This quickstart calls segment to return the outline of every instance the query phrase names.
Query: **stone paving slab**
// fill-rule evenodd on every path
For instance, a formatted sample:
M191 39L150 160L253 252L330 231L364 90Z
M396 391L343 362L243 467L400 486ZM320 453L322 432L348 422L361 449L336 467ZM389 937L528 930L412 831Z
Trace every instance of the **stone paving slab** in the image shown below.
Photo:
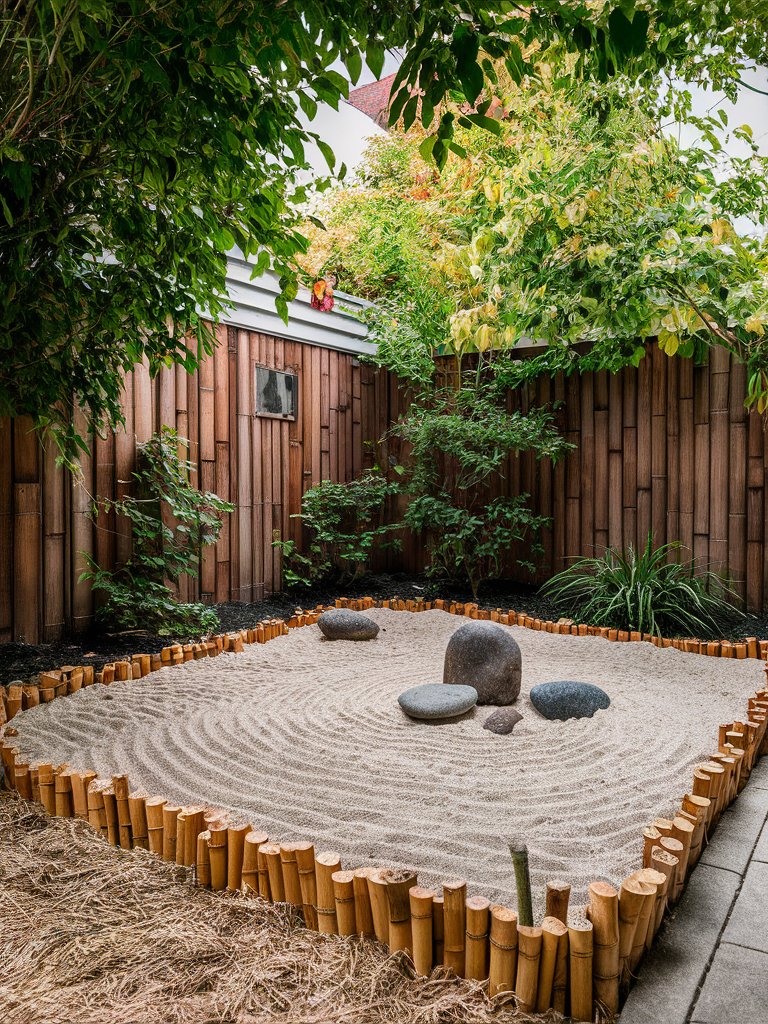
M691 1024L768 1024L768 954L724 942L719 947L694 1009ZM663 1015L658 1018L659 1024L666 1024L666 1019Z
M764 862L768 862L768 821L766 821L762 831L753 855L753 861Z
M698 863L676 909L669 917L660 931L652 949L641 965L639 978L631 991L620 1017L621 1024L685 1024L691 1006L695 1001L706 967L719 941L722 929L741 881L740 876L732 871Z
M746 873L742 886L723 935L722 941L768 954L768 864L757 862L753 860ZM768 1003L768 975L765 976L765 998Z
M768 815L768 788L764 789L752 784L751 780L736 800L722 815L712 839L702 855L700 863L729 870L741 874L745 872Z

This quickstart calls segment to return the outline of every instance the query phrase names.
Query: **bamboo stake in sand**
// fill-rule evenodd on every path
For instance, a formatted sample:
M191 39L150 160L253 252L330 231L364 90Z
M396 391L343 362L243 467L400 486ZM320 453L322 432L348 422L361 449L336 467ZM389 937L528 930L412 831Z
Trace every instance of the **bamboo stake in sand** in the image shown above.
M132 849L132 838L128 798L130 789L128 775L112 775L112 786L114 791L117 809L119 832L119 844L122 849Z
M241 882L244 893L258 893L258 853L260 846L268 841L267 834L251 830L244 836L244 843Z
M135 791L128 796L129 813L131 824L133 848L149 849L148 836L148 825L146 813L146 793Z
M103 812L103 793L109 786L109 780L96 778L89 784L87 796L88 800L88 817L89 823L94 830L101 832L102 820L104 820L104 826L106 831L106 823ZM44 766L42 764L39 769L39 778ZM41 800L43 799L42 786L41 782Z
M443 884L444 913L444 950L443 959L444 965L452 970L458 977L463 977L465 966L466 898L466 881L462 879L457 879Z
M269 879L268 863L267 858L263 851L263 847L268 844L261 844L257 852L258 877L259 895L266 900L271 901L272 897ZM314 874L314 852L313 855L313 865L312 869Z
M240 822L229 822L227 833L227 862L228 866L227 887L230 891L235 891L241 888L245 839L251 828L250 823Z
M385 945L389 945L389 916L386 883L379 869L374 869L368 877L368 886L374 931L376 939Z
M643 906L647 904L646 928L654 906L656 889L634 878L628 878L621 883L619 894L619 968L620 980L627 982L630 970L630 960L638 927L638 922ZM645 936L643 931L643 942Z
M85 772L73 772L71 776L72 795L74 816L83 820L88 820L87 790L90 783L96 776L95 771L87 771ZM39 784L39 771L38 773L38 786Z
M433 949L433 960L435 965L443 965L444 961L444 897L441 895L436 895L433 900L432 909Z
M593 927L593 955L594 997L611 1014L617 1014L619 1003L619 919L618 894L612 885L602 882L594 882L589 885L590 917Z
M655 933L655 921L659 907L663 908L668 882L664 874L653 868L637 871L633 877L638 881L650 887L653 891L652 899L647 900L652 905L648 912L644 903L639 917L635 940L633 944L632 959L635 963L639 962L635 958L637 941L643 937L643 930L645 934L645 952L650 951Z
M428 976L431 972L433 964L433 901L436 894L433 890L416 886L412 886L409 892L409 897L413 946L413 959L416 973L423 976Z
M663 874L666 879L666 884L662 887L663 898L656 902L654 930L658 931L665 911L669 902L669 895L678 863L678 858L660 846L653 849L651 860L652 868Z
M210 822L209 829L210 837L208 841L211 882L211 888L215 891L223 891L227 884L227 847L228 835L226 823L215 824Z
M593 1020L592 1006L593 926L589 921L582 921L568 926L569 942L570 991L571 1003L570 1013L574 1021L589 1022Z
M354 871L348 870L333 871L332 877L338 932L342 936L350 936L356 934L354 887L353 883Z
M182 862L185 866L195 866L197 850L197 837L205 827L205 807L197 805L183 808L184 820L184 858Z
M524 1013L530 1013L534 1011L536 1002L543 933L541 928L518 925L518 961L515 991L518 998L520 1011Z
M341 863L339 855L334 852L320 852L315 859L317 899L318 930L325 934L338 934L338 929L333 882L333 872L341 870Z
M57 816L68 817L72 817L72 794L70 770L68 765L62 765L54 771L54 786L55 812Z
M540 1014L553 1006L553 989L559 949L561 938L567 935L567 926L558 917L546 916L542 923L542 944L535 1011Z
M315 872L315 853L314 846L309 842L295 843L296 858L300 884L304 919L307 929L318 930L316 877Z
M113 786L109 785L102 790L102 798L103 814L106 827L106 837L111 846L120 846L120 840L119 823L116 799Z
M527 845L519 839L509 839L508 844L510 853L513 863L517 893L518 915L519 926L533 926L531 889Z
M303 902L296 847L296 843L285 843L280 845L280 852L285 900L298 909L303 906Z
M50 815L55 815L55 802L54 773L52 764L45 763L38 766L38 782L40 793L40 800L46 811ZM89 813L89 819L92 825L94 824ZM98 824L93 826L98 829Z
M495 905L491 909L489 982L488 995L493 997L500 993L512 991L516 980L518 943L517 930L517 914L507 907Z
M683 810L695 816L696 822L689 857L689 871L696 865L703 851L706 832L706 826L711 802L708 798L692 794L685 794L682 804Z
M570 884L559 880L550 880L546 886L546 902L545 917L555 917L562 922L567 924L568 907L569 903L571 888Z
M355 899L356 933L362 936L374 936L374 929L370 895L368 887L368 878L375 869L368 867L361 867L354 872L353 887Z
M642 863L643 867L650 867L651 852L654 846L657 846L662 836L660 831L652 824L643 829L643 846Z
M163 809L163 859L170 862L176 862L176 851L178 816L181 811L181 807L166 803Z
M691 823L680 816L676 816L673 820L673 826L672 837L680 842L682 848L679 857L679 862L675 877L673 899L675 903L679 900L685 885L690 854L695 828Z
M267 866L271 898L273 902L285 902L285 892L280 855L280 846L276 843L268 843L260 846L259 855L264 857Z
M406 869L387 869L381 872L381 877L386 883L389 930L389 947L392 952L403 950L412 955L413 944L411 928L409 890L417 884L417 877L416 873Z
M211 881L210 852L209 846L210 838L210 831L206 830L200 832L197 837L197 846L195 872L195 877L197 885L204 888L210 887Z
M488 975L488 946L490 906L490 902L482 897L468 897L466 901L466 931L465 978L483 981Z
M147 799L145 803L145 808L147 820L148 842L149 850L159 856L163 856L163 840L164 836L163 821L163 812L167 802L164 797L155 796Z
M568 928L566 923L563 934L559 936L552 995L552 1007L559 1013L564 1015L567 1001L568 977L569 943Z

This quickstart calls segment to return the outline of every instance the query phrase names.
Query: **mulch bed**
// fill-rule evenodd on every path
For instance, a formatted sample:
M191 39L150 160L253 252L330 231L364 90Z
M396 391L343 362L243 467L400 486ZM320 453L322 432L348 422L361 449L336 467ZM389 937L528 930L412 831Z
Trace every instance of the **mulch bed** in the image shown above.
M436 970L430 979L414 977L409 961L368 940L332 938L304 929L293 910L239 894L221 896L191 886L187 872L140 850L123 851L108 846L87 824L73 819L49 818L36 806L9 794L0 794L0 999L3 1024L300 1024L518 1024L562 1020L554 1011L535 1018L518 1013L511 995L491 1004L477 983L459 981Z

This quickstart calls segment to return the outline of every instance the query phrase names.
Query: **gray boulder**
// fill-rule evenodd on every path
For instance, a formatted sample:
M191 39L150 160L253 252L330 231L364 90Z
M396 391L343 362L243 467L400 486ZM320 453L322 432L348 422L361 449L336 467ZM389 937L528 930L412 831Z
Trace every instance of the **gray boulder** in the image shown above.
M379 626L370 618L358 612L348 609L331 609L321 614L318 620L318 625L325 638L329 640L341 640L362 641L375 639L379 631Z
M448 686L441 684L424 684L409 689L398 696L398 702L403 711L412 718L429 720L452 718L466 713L477 703L478 693L473 687L464 685Z
M522 720L523 716L516 710L510 707L500 707L489 716L483 724L483 728L499 735L506 735L512 732L516 724Z
M592 684L574 681L556 681L534 686L530 692L530 699L537 711L544 717L550 720L564 720L587 717L592 717L596 711L608 708L610 704L610 697L599 687Z
M446 649L443 684L464 684L474 687L478 693L478 704L510 705L518 698L521 685L522 658L520 648L509 632L497 624L486 621L471 621L458 629L453 635Z

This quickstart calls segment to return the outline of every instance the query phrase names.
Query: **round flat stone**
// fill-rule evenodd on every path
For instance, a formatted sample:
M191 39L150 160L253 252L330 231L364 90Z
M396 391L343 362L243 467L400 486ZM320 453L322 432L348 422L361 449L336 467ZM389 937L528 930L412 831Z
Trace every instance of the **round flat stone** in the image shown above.
M575 718L592 717L596 711L608 708L611 700L606 693L596 685L574 681L556 681L534 686L530 692L530 699L537 711L544 717L550 720L558 720L562 721Z
M327 640L340 640L363 641L375 639L379 631L379 625L369 617L350 609L330 609L319 616L317 625Z
M477 690L473 687L465 685L425 684L408 689L398 697L398 702L403 711L412 718L429 720L452 718L463 714L470 710L477 702L478 697Z

